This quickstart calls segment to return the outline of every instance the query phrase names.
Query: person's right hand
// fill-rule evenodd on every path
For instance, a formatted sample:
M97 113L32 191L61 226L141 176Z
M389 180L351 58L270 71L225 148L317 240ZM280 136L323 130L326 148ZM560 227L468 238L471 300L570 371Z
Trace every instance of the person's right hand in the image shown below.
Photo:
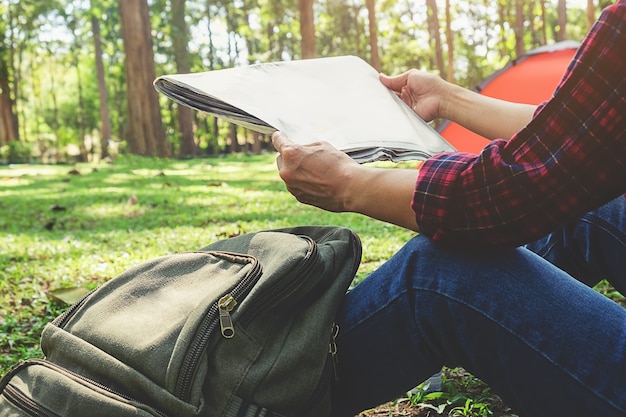
M535 105L509 102L482 95L444 80L436 75L413 69L402 74L390 77L380 73L379 77L382 84L391 89L424 120L429 122L437 118L442 118L450 120L488 139L502 138L507 140L532 120L536 109Z
M423 71L413 69L396 76L388 76L384 74L380 74L380 81L387 87L393 91L424 120L428 122L436 118L443 117L442 112L442 108L444 99L450 84L437 76Z

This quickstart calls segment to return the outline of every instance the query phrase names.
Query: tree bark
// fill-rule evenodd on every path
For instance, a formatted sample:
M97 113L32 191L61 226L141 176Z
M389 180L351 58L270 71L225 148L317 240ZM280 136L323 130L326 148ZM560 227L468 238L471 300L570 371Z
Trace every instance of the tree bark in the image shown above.
M229 126L229 130L230 142L229 151L232 155L241 151L241 147L239 143L238 136L238 128L236 124L230 123Z
M17 115L15 107L15 101L12 95L13 89L11 85L10 76L10 69L13 65L11 57L13 56L11 48L13 48L13 42L6 42L7 22L0 22L0 147L10 142L19 140L17 119Z
M300 27L302 56L303 59L311 58L315 58L317 55L316 39L315 32L313 6L313 0L299 0Z
M454 36L451 25L452 24L450 0L446 0L445 3L446 28L447 54L447 81L453 83L455 82L454 61Z
M105 159L110 157L108 146L112 135L112 131L108 98L108 93L105 76L104 68L101 36L99 20L94 14L91 19L92 25L92 31L94 42L96 71L99 95L99 104L101 124L100 138L101 158Z
M436 0L426 0L428 19L428 25L431 41L431 46L434 42L435 54L435 63L441 77L441 78L445 79L446 75L444 63L440 30L437 5Z
M8 71L4 68L6 64L5 62L0 62L0 142L0 146L6 145L7 143L18 140L17 127L15 124L14 102L10 94L11 90L8 78Z
M366 0L366 5L368 12L369 36L369 41L371 56L371 64L377 71L381 72L381 61L379 53L378 42L378 30L377 26L376 13L375 0Z
M128 113L128 126L127 139L129 151L134 154L149 156L167 157L171 155L171 149L165 138L160 111L158 96L152 84L156 76L153 47L151 39L151 26L147 0L118 0L121 19L122 32L125 54L125 65L127 89Z
M595 16L596 12L596 7L594 1L595 0L587 0L587 27L589 31L595 22L596 18Z
M557 10L558 20L558 30L555 35L557 41L561 41L566 40L567 11L566 0L558 0Z
M186 0L172 0L171 5L172 10L173 38L173 42L174 52L178 73L186 73L190 72L190 68L188 48L188 31L185 19L185 4ZM195 156L197 153L197 147L194 139L193 118L192 110L188 107L179 104L177 108L177 117L180 134L180 144L179 155L183 157L190 156Z
M542 27L541 35L542 33L542 45L548 44L547 43L547 13L544 0L540 0L540 2Z
M515 18L514 25L515 43L515 47L516 57L520 57L525 53L524 36L524 23L525 19L524 10L524 0L515 0Z

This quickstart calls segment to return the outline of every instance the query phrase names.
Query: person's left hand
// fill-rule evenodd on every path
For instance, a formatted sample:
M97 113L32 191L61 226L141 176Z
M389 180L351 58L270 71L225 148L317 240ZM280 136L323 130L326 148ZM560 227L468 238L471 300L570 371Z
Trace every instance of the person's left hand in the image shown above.
M272 136L273 145L278 152L277 163L279 174L285 183L289 192L295 196L298 201L330 211L337 212L349 211L350 179L361 166L345 154L326 142L317 142L305 145L295 144L280 132L275 132Z

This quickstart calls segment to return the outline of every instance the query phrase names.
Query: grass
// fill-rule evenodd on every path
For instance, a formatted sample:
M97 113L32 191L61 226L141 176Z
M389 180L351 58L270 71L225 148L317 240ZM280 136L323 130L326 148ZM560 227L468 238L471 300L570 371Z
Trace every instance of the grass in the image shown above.
M306 224L339 225L349 227L360 235L365 250L357 281L375 269L401 247L414 233L354 214L330 213L300 204L287 192L276 171L273 154L179 161L141 158L128 156L120 157L112 164L64 166L21 165L0 167L0 333L0 375L21 359L42 356L38 344L42 327L68 307L58 300L68 297L62 290L92 289L140 261L162 255L200 248L216 240L247 232ZM512 416L511 411L480 381L459 369L444 369L444 389L439 394L417 389L412 395L363 414L363 416ZM621 298L609 287L602 287L603 291L615 298Z
M276 171L273 154L178 161L120 156L114 164L63 166L20 165L0 167L0 343L0 375L20 359L41 355L38 342L42 326L66 308L52 297L62 289L79 287L89 289L95 287L140 261L162 255L196 249L216 240L247 232L305 224L330 224L350 227L361 236L366 254L359 273L360 278L374 269L411 237L411 232L357 215L329 213L299 204L286 190Z

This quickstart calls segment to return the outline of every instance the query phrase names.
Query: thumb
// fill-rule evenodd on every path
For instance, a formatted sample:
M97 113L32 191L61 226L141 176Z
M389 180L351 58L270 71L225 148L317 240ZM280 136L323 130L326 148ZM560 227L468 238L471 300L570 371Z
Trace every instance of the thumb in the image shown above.
M407 84L408 76L408 72L395 76L389 76L385 74L381 73L379 75L379 79L383 85L392 90L397 92L401 92L402 88Z

